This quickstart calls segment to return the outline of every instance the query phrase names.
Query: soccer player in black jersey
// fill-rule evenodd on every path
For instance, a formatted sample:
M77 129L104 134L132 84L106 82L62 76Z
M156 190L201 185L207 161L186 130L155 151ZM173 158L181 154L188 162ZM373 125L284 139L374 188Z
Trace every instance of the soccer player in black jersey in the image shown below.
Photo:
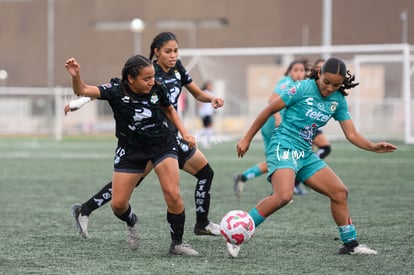
M113 111L116 124L116 135L118 142L114 159L114 169L112 179L112 199L111 206L114 213L118 218L126 223L128 231L128 244L131 249L136 250L139 244L138 233L138 218L131 208L129 200L138 180L145 174L147 163L151 163L159 180L167 206L167 219L172 240L169 250L169 254L192 256L196 256L200 254L188 244L183 243L183 238L185 219L185 210L179 187L179 175L176 137L167 126L167 118L177 129L190 147L195 146L195 138L189 134L183 125L176 111L169 101L167 91L164 86L155 84L155 72L154 67L150 60L140 55L135 55L128 59L122 71L122 79L114 78L108 83L98 86L86 85L80 77L80 66L74 58L69 58L64 65L72 78L72 84L74 93L79 96L85 96L108 101Z
M162 83L167 88L169 100L177 110L178 99L184 86L198 101L205 102L211 102L214 108L222 107L224 103L222 99L213 97L211 95L204 93L193 80L178 58L178 44L176 36L172 33L168 32L162 32L154 38L150 48L150 60L156 57L154 64L156 79ZM219 236L220 232L219 225L210 221L208 217L210 205L210 190L214 174L204 154L197 148L190 148L187 143L178 136L175 128L170 124L170 128L176 136L177 141L179 145L178 154L179 168L196 177L197 181L195 189L196 223L194 227L194 233L198 235L208 235ZM108 182L103 188L84 203L82 204L74 204L71 209L72 214L75 219L78 230L83 238L88 238L88 225L89 215L95 210L99 208L111 200L112 187L112 183ZM78 109L88 102L89 98L82 98L71 101L65 108L65 113ZM137 186L142 180L152 169L150 164L142 178L138 181Z

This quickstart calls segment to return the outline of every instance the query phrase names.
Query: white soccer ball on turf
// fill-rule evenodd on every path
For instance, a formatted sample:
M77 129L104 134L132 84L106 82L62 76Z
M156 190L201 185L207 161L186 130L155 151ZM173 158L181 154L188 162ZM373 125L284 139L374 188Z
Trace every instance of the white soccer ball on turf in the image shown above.
M251 216L246 211L240 210L232 210L224 215L221 221L220 226L220 231L226 241L232 244L240 245L250 240L254 234L255 230L255 225L253 220Z

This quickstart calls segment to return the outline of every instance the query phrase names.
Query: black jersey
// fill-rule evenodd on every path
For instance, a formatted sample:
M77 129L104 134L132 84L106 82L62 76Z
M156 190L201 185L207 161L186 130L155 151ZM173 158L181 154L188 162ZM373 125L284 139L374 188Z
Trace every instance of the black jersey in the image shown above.
M164 72L162 68L154 61L155 74L156 80L164 85L168 91L168 96L171 103L177 110L178 99L182 91L182 87L192 82L192 78L191 77L182 64L180 60L177 60L175 67L170 68L168 72Z
M116 135L118 139L133 145L146 145L161 144L165 139L166 135L172 135L168 129L165 116L160 106L170 106L171 104L167 96L167 91L160 86L155 84L149 94L139 95L131 91L128 85L121 87L122 83L119 78L113 78L109 83L98 86L100 93L99 99L107 100L111 107L114 114L114 118L116 123Z

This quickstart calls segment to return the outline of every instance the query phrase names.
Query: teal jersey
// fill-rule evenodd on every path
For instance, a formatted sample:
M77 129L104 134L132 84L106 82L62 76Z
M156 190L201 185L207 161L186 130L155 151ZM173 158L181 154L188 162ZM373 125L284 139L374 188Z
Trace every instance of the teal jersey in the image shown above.
M265 150L266 150L274 131L275 127L275 120L274 116L272 116L268 118L268 119L262 127L261 130L262 135L264 140L264 144ZM294 80L289 76L284 76L279 80L274 89L273 92L279 95L288 88L294 83ZM284 109L279 112L281 116L283 116L284 110Z
M351 119L347 102L343 94L338 91L334 92L327 97L322 97L314 79L306 79L295 83L280 95L286 106L282 122L272 139L273 141L293 150L303 151L307 152L312 150L313 139L318 129L326 124L332 118L338 121Z
M284 76L283 78L279 80L279 81L274 89L274 93L278 94L279 95L292 85L294 82L294 80L289 76Z
M274 90L274 93L278 94L279 96L296 82L289 76L284 76L277 84ZM284 112L284 109L283 109L280 111L279 112L283 119Z

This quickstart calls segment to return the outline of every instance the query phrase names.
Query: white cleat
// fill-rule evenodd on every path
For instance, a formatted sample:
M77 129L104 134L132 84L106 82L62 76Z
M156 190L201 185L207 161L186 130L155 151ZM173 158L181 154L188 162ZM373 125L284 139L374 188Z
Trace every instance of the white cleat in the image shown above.
M80 204L74 204L71 208L71 212L73 217L74 217L77 229L78 229L79 233L84 239L88 238L88 216L86 215L82 215L81 213L81 209L82 205Z
M127 232L128 230L127 238L128 246L131 250L135 250L138 249L139 245L138 228L138 220L132 227L127 225Z
M365 245L361 244L351 249L346 247L345 245L341 246L340 250L339 248L338 254L342 254L359 255L376 255L377 253L376 251L372 249Z
M220 226L210 221L208 225L206 227L202 228L194 227L194 233L197 235L206 235L217 236L221 236L220 230Z
M227 250L229 254L232 258L236 258L238 256L240 249L240 245L230 244L232 243L226 242L227 248Z
M376 255L377 253L376 251L372 249L365 245L361 244L359 245L352 250L354 251L349 253L352 255L354 254L369 255Z
M171 244L169 250L169 254L173 255L190 256L199 256L199 253L190 246L192 245L185 243L180 243L182 244L177 244L175 245Z

